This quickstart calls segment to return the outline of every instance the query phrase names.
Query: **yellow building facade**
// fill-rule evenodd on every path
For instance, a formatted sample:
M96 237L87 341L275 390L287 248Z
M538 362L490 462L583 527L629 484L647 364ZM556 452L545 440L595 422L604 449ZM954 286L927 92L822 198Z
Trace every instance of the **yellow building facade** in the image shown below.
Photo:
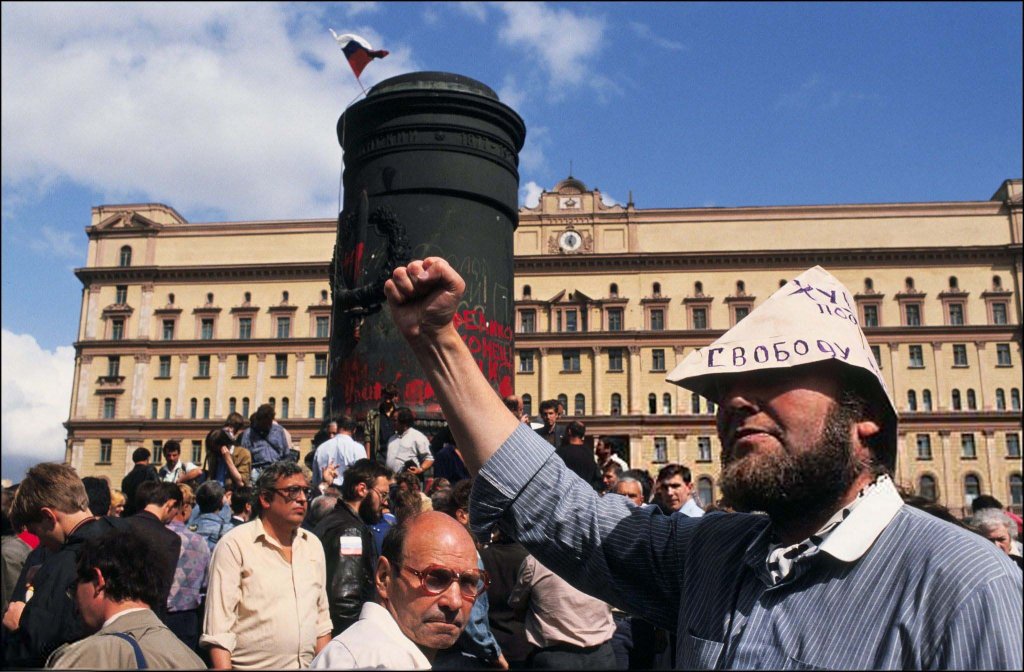
M569 416L586 422L590 435L606 436L634 466L656 471L667 461L690 466L702 501L717 500L720 451L709 402L665 382L665 375L692 349L711 342L795 275L819 263L854 291L860 319L901 413L896 481L959 511L975 494L988 493L1019 508L1021 496L1021 180L1006 180L988 201L738 208L640 209L633 204L605 205L600 192L571 177L542 193L537 207L521 209L515 237L516 389L535 415L542 399L561 399ZM191 224L166 205L104 205L93 209L87 265L76 272L84 286L66 459L83 474L105 475L119 483L135 448L174 438L182 442L184 457L199 457L202 437L233 409L248 416L260 403L271 402L303 455L322 419L330 325L329 264L334 244L336 219Z

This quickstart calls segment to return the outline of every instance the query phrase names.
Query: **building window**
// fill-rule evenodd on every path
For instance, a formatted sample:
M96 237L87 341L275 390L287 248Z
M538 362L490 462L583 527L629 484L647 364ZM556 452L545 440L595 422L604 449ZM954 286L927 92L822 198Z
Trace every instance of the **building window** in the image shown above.
M171 419L171 398L165 398L163 404L163 419Z
M523 413L526 415L532 415L532 396L529 394L522 395Z
M863 327L879 327L879 313L877 304L865 304L863 307Z
M951 409L957 411L962 410L962 406L961 395L959 390L954 388L951 392Z
M308 400L307 417L312 419L316 417L316 398L311 396Z
M120 248L119 266L123 267L127 267L131 266L132 260L132 250L130 246L124 246Z
M277 338L282 339L290 337L290 329L291 321L290 317L283 316L277 318Z
M124 336L124 319L116 319L112 320L111 335L112 340L122 340Z
M276 410L277 406L275 397L269 397L268 402L267 402L270 406Z
M581 416L586 414L585 403L585 395L581 394L576 394L574 397L574 415Z
M654 437L654 457L653 461L659 463L663 463L668 461L667 448L667 437Z
M964 459L975 459L977 458L975 441L973 433L965 433L961 435L961 446L962 450L961 457Z
M523 299L528 299L532 298L532 289L530 285L524 285L522 292Z
M652 285L652 297L660 297L662 293L662 290L660 282L654 282Z
M666 371L665 354L664 349L652 349L652 371Z
M1012 474L1009 478L1010 504L1017 510L1019 511L1022 504L1022 478L1020 474Z
M609 298L617 298L619 293L619 289L617 283L611 283L609 287Z
M236 355L236 372L235 376L241 378L248 377L249 367L249 355Z
M241 415L245 418L249 418L250 401L248 397L243 397L242 402L242 406Z
M120 360L120 356L108 356L108 364L107 377L112 378L119 377Z
M201 464L202 458L202 453L203 441L199 440L192 440L191 444L192 448L191 455L191 461L196 464Z
M317 316L315 322L315 333L317 338L328 338L330 335L330 318L327 316Z
M158 419L159 407L159 402L157 398L153 398L151 401L151 411L150 415L151 419Z
M909 345L909 368L924 368L922 345Z
M917 396L915 390L908 390L907 395L907 405L908 411L917 411Z
M664 330L664 309L652 309L650 312L650 329L656 331Z
M162 454L163 440L153 440L152 445L153 445L152 454L154 457L154 459L158 459Z
M117 285L115 292L115 304L122 305L127 304L127 297L128 287L125 285Z
M116 404L116 400L109 397L104 399L103 404L103 413L102 417L105 419L115 419Z
M609 348L608 353L608 370L614 372L621 372L623 369L623 353L621 348Z
M699 414L701 405L700 402L700 396L694 392L691 397L691 414Z
M970 507L975 498L979 496L981 492L980 484L980 480L977 476L970 474L964 477L964 497L966 506Z
M288 375L288 356L285 354L275 354L275 376L280 377L284 377Z
M98 462L101 464L110 464L112 455L112 439L100 439L99 458Z
M576 309L564 311L565 317L565 332L576 332L578 329L577 317L578 317Z
M562 413L568 413L569 409L568 402L568 397L564 393L557 395L556 399L560 407L559 412Z
M203 398L203 419L209 419L211 411L211 402L210 398Z
M622 331L623 327L623 308L610 308L608 311L608 331Z
M923 411L929 412L933 410L932 403L932 396L930 390L926 389L922 391L922 407Z
M873 356L877 365L882 369L882 364L880 352L880 346L876 345L871 345L870 348Z
M953 367L967 367L968 365L966 345L962 344L953 344Z
M173 340L174 336L175 321L173 320L166 319L162 321L162 340Z
M672 398L671 394L666 392L662 396L662 407L663 413L667 415L672 414Z
M562 372L580 372L580 353L578 349L568 349L562 351Z
M917 458L920 460L932 460L932 453L930 435L926 434L918 434L916 438L917 448Z
M734 316L734 323L738 323L747 316L750 312L750 307L745 305L742 306L738 305L733 308Z
M314 355L314 376L327 376L327 354L321 353Z
M996 344L997 360L997 366L1004 367L1008 367L1012 366L1011 353L1009 344Z
M534 351L524 351L520 353L520 364L519 371L523 373L532 373L534 370Z
M198 358L197 378L208 378L210 375L210 355L201 355Z
M653 415L657 413L657 395L651 392L648 396L648 413Z
M1018 388L1011 388L1011 410L1016 411L1020 411L1021 407L1020 392Z
M244 340L248 340L252 338L252 318L248 317L239 318L238 324L239 328L239 339Z
M692 328L696 330L703 330L708 328L707 309L702 307L696 307L692 309L692 319L693 321Z
M229 399L229 414L237 413L237 400L234 396Z
M698 477L697 484L697 496L703 506L708 507L714 503L713 484L712 479L706 476Z
M611 396L610 410L610 414L614 416L621 415L621 395L618 393L613 393Z
M214 322L213 318L202 318L201 320L200 339L205 340L209 340L213 339Z
M171 372L171 358L168 354L159 356L158 378L170 378Z
M699 462L708 462L712 461L712 450L710 437L706 436L699 436L697 440L698 455L696 460Z
M916 302L904 304L905 326L921 326L921 304Z
M918 492L919 496L929 501L937 501L936 482L933 476L927 475L923 475L919 478L918 485Z
M283 397L281 401L281 417L286 420L289 417L290 405L289 399L287 397Z
M967 410L977 410L977 402L975 393L973 389L968 389L966 394L967 402Z
M995 392L996 410L1001 411L1006 411L1006 399L1004 390L1001 388L997 388Z
M1007 316L1007 304L1004 302L993 302L991 305L992 320L994 325L1005 325L1008 323Z
M520 331L523 333L535 333L536 329L536 310L524 310L520 312Z
M190 419L196 419L198 412L198 402L197 398L190 398Z
M1007 457L1018 459L1021 457L1020 446L1020 437L1015 433L1007 433L1005 437L1007 453Z
M706 402L706 414L710 415L714 415L716 412L716 406L714 401L707 399Z
M964 317L964 305L961 303L950 303L948 306L948 317L950 325L961 326L965 324Z

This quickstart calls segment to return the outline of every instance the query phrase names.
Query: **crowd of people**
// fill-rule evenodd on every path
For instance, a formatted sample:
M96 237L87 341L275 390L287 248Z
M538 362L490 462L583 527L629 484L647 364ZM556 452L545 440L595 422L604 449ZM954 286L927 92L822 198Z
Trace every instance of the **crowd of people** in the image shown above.
M234 413L207 435L201 465L182 459L179 442L166 440L156 465L147 449L138 448L121 483L78 475L71 466L41 462L3 493L3 643L5 667L120 669L674 669L751 667L952 668L1020 669L1022 644L1021 519L990 496L978 497L966 521L892 483L894 413L881 380L848 349L843 362L828 358L761 370L716 372L714 355L701 354L671 376L716 402L723 449L722 500L701 502L685 464L666 464L655 474L629 466L610 441L592 436L554 400L541 402L539 422L531 423L517 396L495 396L450 322L464 285L447 263L434 259L399 269L386 288L394 320L413 348L441 403L448 426L428 436L389 385L379 407L363 423L346 416L326 420L303 461L268 404L247 420ZM816 325L780 299L772 334L783 340L788 319L810 334ZM756 310L723 341L738 348L759 318ZM823 293L838 291L829 275L803 278Z

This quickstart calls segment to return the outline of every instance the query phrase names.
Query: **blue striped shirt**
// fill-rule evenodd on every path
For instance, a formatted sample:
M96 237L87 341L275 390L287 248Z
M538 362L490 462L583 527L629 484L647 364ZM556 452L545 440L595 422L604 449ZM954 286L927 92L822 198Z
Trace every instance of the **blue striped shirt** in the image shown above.
M600 496L555 458L553 448L524 426L518 428L478 474L472 494L471 519L478 534L497 523L543 563L580 590L677 633L677 666L686 669L739 668L812 669L1022 669L1022 571L990 542L910 507L901 506L870 547L852 562L821 552L796 565L792 578L774 586L765 564L770 538L770 520L761 515L712 513L700 518L663 514L654 507L635 507L618 495Z

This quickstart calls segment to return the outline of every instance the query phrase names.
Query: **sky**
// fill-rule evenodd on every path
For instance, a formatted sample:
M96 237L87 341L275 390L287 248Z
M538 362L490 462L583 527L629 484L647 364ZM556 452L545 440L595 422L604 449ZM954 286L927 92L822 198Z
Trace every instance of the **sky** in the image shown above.
M528 205L570 173L614 202L626 202L631 192L637 208L987 200L1005 180L1022 176L1022 11L1020 3L296 3L2 3L2 17L2 143L2 477L19 480L27 464L62 459L82 290L72 270L85 265L91 206L148 201L166 203L192 222L336 217L341 153L334 130L339 114L362 93L329 30L357 33L391 55L368 65L361 78L366 88L394 75L423 70L450 71L487 83L526 120L527 140L520 157L521 202Z

